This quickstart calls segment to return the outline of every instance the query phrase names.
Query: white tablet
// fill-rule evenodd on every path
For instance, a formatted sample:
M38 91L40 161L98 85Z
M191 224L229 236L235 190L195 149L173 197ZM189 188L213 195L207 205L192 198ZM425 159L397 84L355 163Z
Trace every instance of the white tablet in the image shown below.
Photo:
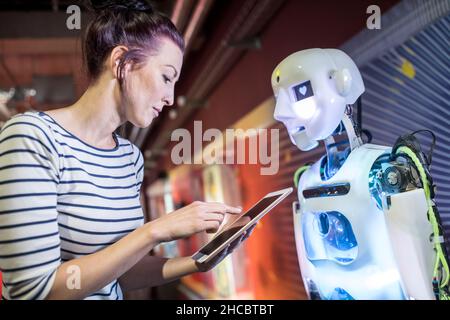
M205 245L196 252L192 257L195 260L200 263L208 262L212 258L219 253L229 244L234 240L241 236L243 232L252 226L267 213L277 205L293 191L293 188L287 188L282 190L276 191L268 194L242 215L213 238Z

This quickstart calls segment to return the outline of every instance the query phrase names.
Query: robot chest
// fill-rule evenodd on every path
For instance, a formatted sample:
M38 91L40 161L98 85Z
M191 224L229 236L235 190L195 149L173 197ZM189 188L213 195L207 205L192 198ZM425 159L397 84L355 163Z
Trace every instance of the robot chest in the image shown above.
M363 214L367 213L376 207L375 202L373 201L370 189L370 176L373 165L378 158L387 151L388 148L364 146L357 150L353 151L339 170L331 179L324 180L321 171L323 171L322 163L322 159L318 161L307 170L300 178L298 190L298 195L300 206L303 212L312 210L319 211L335 210L342 211L349 213L351 212Z
M349 157L336 175L331 179L323 182L320 172L320 160L301 176L298 190L299 204L298 227L306 240L304 244L309 260L333 260L339 264L345 265L355 260L361 245L365 246L373 239L377 239L377 232L383 228L384 222L383 213L377 206L371 195L369 187L369 176L371 168L381 152L377 153L362 149L353 157Z

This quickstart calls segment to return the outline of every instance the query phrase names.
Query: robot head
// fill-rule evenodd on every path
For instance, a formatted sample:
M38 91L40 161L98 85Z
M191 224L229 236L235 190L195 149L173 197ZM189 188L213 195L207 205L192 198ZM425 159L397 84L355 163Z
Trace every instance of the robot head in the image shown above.
M308 49L291 54L276 67L272 75L271 81L276 101L274 116L276 120L283 122L287 129L292 142L301 150L306 151L313 149L318 145L318 140L322 140L330 136L340 123L344 114L346 105L355 103L358 98L364 91L364 85L360 72L351 58L341 50L333 49Z

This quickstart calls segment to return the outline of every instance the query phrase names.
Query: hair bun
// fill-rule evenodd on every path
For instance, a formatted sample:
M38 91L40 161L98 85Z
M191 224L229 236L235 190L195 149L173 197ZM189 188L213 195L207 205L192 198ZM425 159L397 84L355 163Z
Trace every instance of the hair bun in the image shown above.
M152 12L153 10L152 6L147 1L143 0L91 0L91 5L93 9L97 12L105 10L125 10L123 9L129 10L145 12Z

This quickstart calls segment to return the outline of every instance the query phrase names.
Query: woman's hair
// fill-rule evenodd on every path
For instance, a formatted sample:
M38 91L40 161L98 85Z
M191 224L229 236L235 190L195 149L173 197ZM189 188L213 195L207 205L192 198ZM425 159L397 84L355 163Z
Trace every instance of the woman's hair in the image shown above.
M89 79L94 82L99 76L103 70L103 66L106 59L113 49L117 46L122 45L128 48L120 60L118 67L118 79L121 86L123 82L123 70L126 64L130 62L132 66L137 66L145 60L148 56L157 53L161 38L166 38L172 40L184 53L184 41L182 36L168 17L154 10L150 4L144 0L115 0L104 1L92 0L91 5L95 12L95 17L88 26L83 43L83 56Z

